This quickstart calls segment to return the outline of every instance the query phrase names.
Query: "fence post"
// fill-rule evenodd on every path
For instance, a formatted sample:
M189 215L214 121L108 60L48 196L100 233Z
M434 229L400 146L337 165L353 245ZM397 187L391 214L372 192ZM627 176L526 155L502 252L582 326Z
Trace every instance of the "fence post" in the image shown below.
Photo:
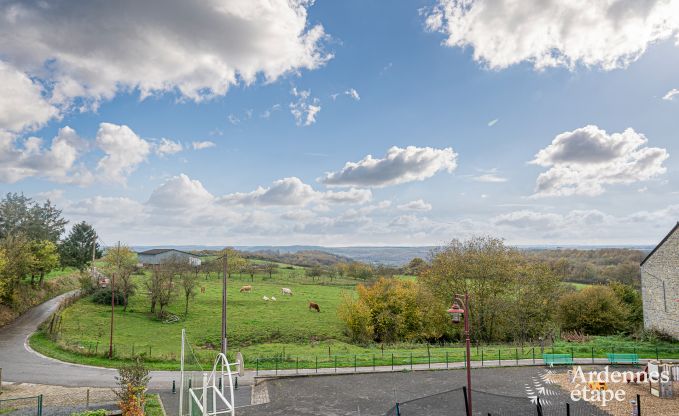
M400 415L399 403L397 401L396 406L396 412L397 416L401 416Z
M659 356L658 347L656 344L655 348L656 356L656 361L660 360L659 359Z
M591 356L592 362L593 364L595 360L594 357L594 347L591 347Z
M259 357L257 357L256 360L256 375L258 375L259 369Z
M334 362L335 372L337 372L337 355L334 355Z
M428 348L428 368L431 369L431 357L429 349L429 346Z
M485 350L481 349L482 367L484 366L484 351ZM465 359L465 364L466 362L466 357Z
M38 397L38 416L42 416L43 408L43 396L41 393Z
M354 369L356 373L357 370L357 357L358 356L354 355Z
M315 359L316 364L315 365L315 370L317 374L318 372L318 356L316 356Z
M571 358L573 361L574 355L574 351L573 347L570 348L571 352Z
M464 396L465 409L465 413L467 416L471 416L469 410L468 396L467 391L467 387L463 385L462 389Z
M297 356L296 359L296 374L299 374L299 356Z
M570 404L568 403L566 403L566 416L570 416L571 415L570 410Z
M394 355L392 352L391 357L391 368L393 372L394 366Z
M278 357L276 357L275 360L275 373L277 376L278 368Z
M517 367L519 365L519 361L518 348L515 348L516 358L516 363Z
M501 366L501 349L498 349L498 365Z
M637 399L636 397L637 405L637 416L641 416L641 409L640 396L641 395L637 394Z
M413 354L414 353L410 352L410 368L412 372L413 369Z
M375 354L373 354L372 357L373 371L375 371Z
M534 365L535 363L535 347L532 347L532 359Z
M448 357L448 353L449 355L448 351L445 352L446 360L446 368L447 370L449 366L448 364L449 362ZM466 359L465 361L465 367L466 365Z

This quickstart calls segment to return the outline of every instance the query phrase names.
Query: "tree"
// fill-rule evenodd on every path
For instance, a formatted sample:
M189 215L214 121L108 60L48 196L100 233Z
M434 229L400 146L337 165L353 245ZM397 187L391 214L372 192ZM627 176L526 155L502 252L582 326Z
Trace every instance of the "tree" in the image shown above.
M144 407L146 399L145 395L150 378L149 371L145 366L142 360L141 356L137 356L132 363L125 365L118 370L119 375L115 377L117 383L119 387L114 392L119 399L118 403L123 416L144 416Z
M183 290L185 302L185 309L184 316L188 316L189 303L190 299L194 298L196 293L197 281L197 274L189 270L185 269L181 276L181 285Z
M86 269L90 265L92 258L93 244L96 258L102 257L102 251L97 241L97 236L96 232L92 226L83 221L73 226L68 235L61 245L60 249L62 265L67 266L74 267L81 271Z
M7 262L0 276L0 301L6 304L11 304L13 301L13 295L21 280L31 272L34 263L34 259L31 247L31 242L22 234L11 234L0 241L0 249L4 252Z
M258 269L257 265L254 262L248 261L244 269L244 270L251 278L252 283L254 280L254 276L256 273Z
M34 279L36 275L39 276L39 283L42 284L45 275L59 266L59 256L56 244L48 240L41 240L31 242L31 251L33 258L31 273L31 284L34 284Z
M418 276L427 266L427 265L426 261L419 257L415 257L408 263L407 268L407 273L413 275Z
M618 298L624 305L628 312L627 316L628 326L628 331L632 332L642 327L643 325L643 301L640 291L631 285L618 282L612 282L608 285L614 292Z
M323 272L323 269L319 266L313 266L311 267L306 269L305 273L307 277L311 277L313 281L316 278L321 276Z
M110 274L116 278L116 288L120 290L123 296L124 311L126 311L129 297L133 295L136 288L136 286L132 279L132 275L138 262L136 253L126 246L119 246L111 248L107 251L103 258L105 265L105 270Z
M48 200L42 206L22 194L12 193L8 193L3 200L0 201L0 238L4 238L12 234L22 233L30 240L48 240L56 243L64 230L65 225L69 222L61 216L62 211L58 209Z
M278 265L274 263L266 262L262 267L263 272L269 275L269 279L271 279L273 274L277 274L278 272Z
M563 330L570 331L579 331L589 335L611 335L627 329L628 311L612 289L608 286L594 285L581 290L564 295L558 303L558 316Z

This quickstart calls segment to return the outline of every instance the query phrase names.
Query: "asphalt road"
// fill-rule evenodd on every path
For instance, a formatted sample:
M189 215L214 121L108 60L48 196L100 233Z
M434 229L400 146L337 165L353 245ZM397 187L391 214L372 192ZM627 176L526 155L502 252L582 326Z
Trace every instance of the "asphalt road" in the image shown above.
M63 298L73 294L70 292L52 299L28 311L10 324L0 329L0 367L2 371L3 381L22 382L53 385L70 386L114 387L117 370L66 363L43 356L31 350L28 346L27 339L38 327L45 320L54 312ZM161 371L153 371L151 375L150 389L162 389L171 388L172 379L179 380L179 372Z

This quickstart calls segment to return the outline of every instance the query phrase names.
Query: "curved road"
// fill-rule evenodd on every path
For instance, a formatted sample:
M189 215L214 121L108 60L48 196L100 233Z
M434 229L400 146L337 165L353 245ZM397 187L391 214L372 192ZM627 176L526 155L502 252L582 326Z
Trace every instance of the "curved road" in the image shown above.
M72 364L67 363L43 356L35 352L28 347L27 338L37 330L38 326L54 312L63 298L74 293L70 292L59 296L31 309L7 326L0 328L0 365L3 381L24 382L42 384L69 386L114 387L117 370L104 368ZM173 378L179 382L179 372L165 371L153 371L150 387L156 389L171 388Z

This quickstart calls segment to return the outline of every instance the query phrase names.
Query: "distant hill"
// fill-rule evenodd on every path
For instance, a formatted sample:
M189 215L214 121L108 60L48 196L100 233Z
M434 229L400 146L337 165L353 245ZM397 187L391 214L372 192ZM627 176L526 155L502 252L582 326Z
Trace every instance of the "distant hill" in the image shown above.
M318 250L303 250L295 252L281 252L277 250L263 250L261 251L243 251L245 257L256 259L308 267L319 266L331 266L340 262L348 263L355 260L347 257L341 256Z
M431 251L438 247L432 246L417 246L411 247L381 246L330 247L306 245L292 245L290 246L235 246L234 248L240 251L246 252L275 253L279 256L304 252L313 252L320 261L332 261L332 255L336 258L334 262L350 259L368 263L401 266L407 264L413 257L420 257L428 261ZM581 250L597 250L607 248L620 248L635 249L647 253L653 246L638 245L598 246L574 245L532 245L530 246L519 246L520 249L533 251L574 249ZM153 248L171 248L186 251L219 250L224 246L187 245L161 245L157 246L137 246L133 247L137 252Z

